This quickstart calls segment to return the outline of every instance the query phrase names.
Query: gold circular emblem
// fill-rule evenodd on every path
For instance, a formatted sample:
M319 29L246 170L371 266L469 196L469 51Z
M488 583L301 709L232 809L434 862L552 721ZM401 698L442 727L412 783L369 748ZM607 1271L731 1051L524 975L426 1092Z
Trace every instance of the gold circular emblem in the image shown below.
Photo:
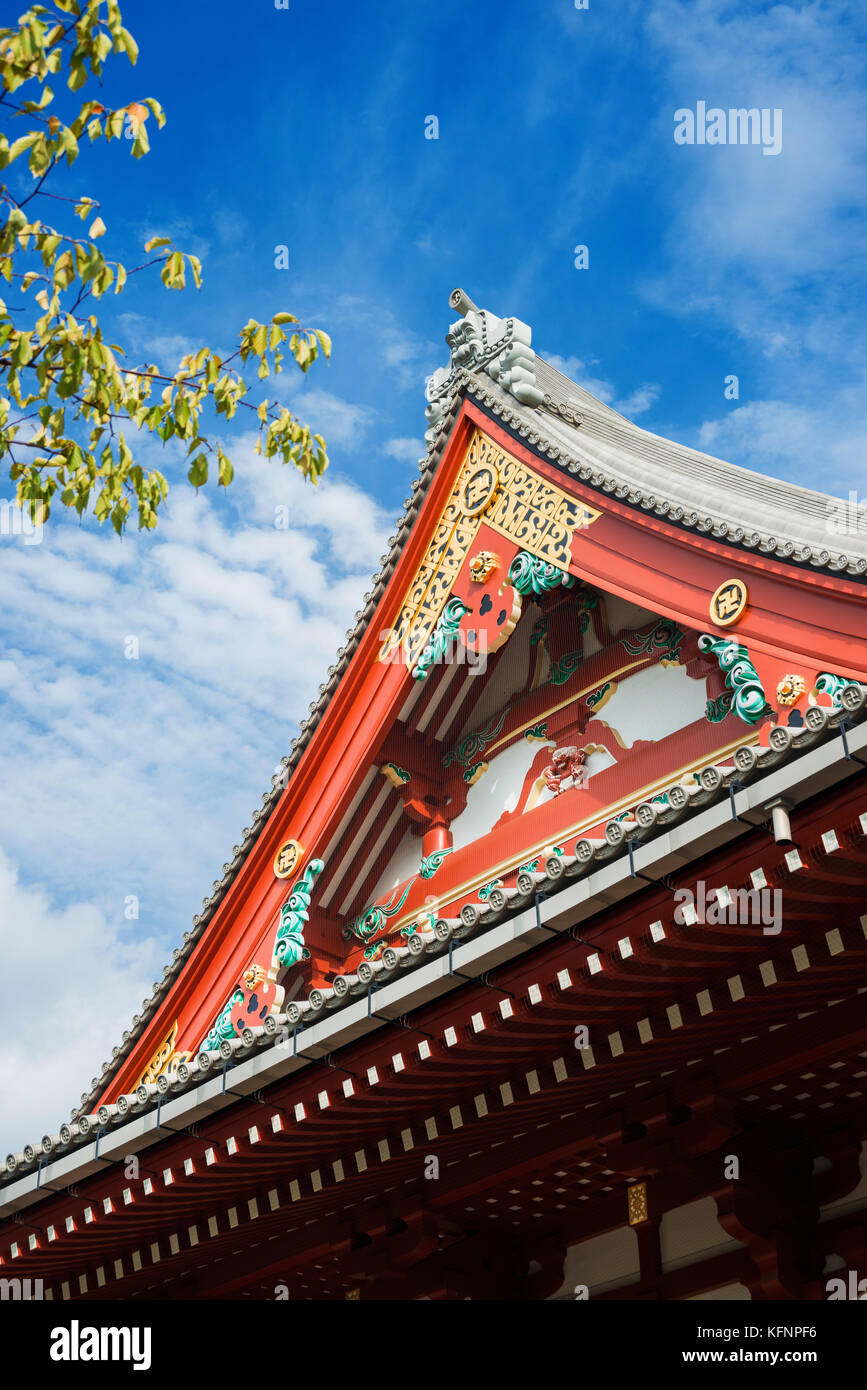
M277 877L282 879L288 877L295 872L304 854L303 847L296 840L288 840L278 850L274 863L274 872Z
M710 617L713 623L722 627L731 625L740 620L746 609L748 601L747 585L740 579L733 578L727 580L717 588L710 602Z
M469 516L477 515L488 507L499 487L499 476L495 465L485 463L476 467L462 487L462 505L464 513Z

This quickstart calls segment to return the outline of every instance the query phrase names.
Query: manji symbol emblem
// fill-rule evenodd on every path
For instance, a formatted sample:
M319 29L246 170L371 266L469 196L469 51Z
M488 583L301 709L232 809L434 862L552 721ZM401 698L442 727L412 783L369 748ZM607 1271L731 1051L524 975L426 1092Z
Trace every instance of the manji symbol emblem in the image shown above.
M475 468L463 487L463 510L466 516L474 516L485 510L493 498L499 483L499 473L493 464Z
M290 877L296 870L303 856L303 847L296 840L287 840L278 850L274 863L274 872L277 878L284 879Z
M736 623L744 614L748 601L747 585L740 579L733 578L725 581L715 592L710 603L710 618L715 625L723 627Z
M426 554L406 594L392 628L380 652L380 660L389 662L400 647L407 666L414 667L446 604L463 563L473 547L482 523L544 562L569 570L573 533L598 521L602 513L560 488L536 470L518 461L477 430L470 441L457 482L436 526Z

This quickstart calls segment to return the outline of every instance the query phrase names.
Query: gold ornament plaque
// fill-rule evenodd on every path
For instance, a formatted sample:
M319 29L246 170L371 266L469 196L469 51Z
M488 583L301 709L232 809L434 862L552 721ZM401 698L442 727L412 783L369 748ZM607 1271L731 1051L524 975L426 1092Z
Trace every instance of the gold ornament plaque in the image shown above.
M711 599L709 609L711 621L717 626L724 627L732 625L740 620L746 610L748 602L748 592L746 584L738 578L730 578L718 587Z
M470 559L470 578L475 583L484 584L500 563L497 554L486 551L482 551Z
M408 667L414 666L441 614L459 572L478 535L482 523L538 558L568 571L571 561L571 545L574 532L592 525L603 514L560 488L534 469L520 462L476 429L471 440L456 484L437 524L425 556L407 592L378 656L380 661L390 662L399 648Z
M805 692L806 687L804 678L800 674L794 673L787 673L778 684L776 693L778 701L781 705L786 707L795 705Z
M274 862L274 872L277 878L284 879L289 877L297 871L304 854L304 850L300 843L291 839L282 844L277 852Z
M628 1219L630 1226L640 1224L648 1219L647 1186L646 1182L635 1182L627 1189Z

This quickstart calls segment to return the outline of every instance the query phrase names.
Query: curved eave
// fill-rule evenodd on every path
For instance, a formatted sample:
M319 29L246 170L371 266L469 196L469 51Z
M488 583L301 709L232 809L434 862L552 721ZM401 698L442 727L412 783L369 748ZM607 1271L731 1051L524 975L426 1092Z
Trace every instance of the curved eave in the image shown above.
M761 810L769 800L785 795L801 803L861 771L852 757L867 748L867 688L852 687L842 709L829 715L818 710L811 725L795 731L780 729L772 747L758 750L747 744L736 751L731 762L705 768L695 793L680 808L673 806L646 828L636 827L628 840L621 821L608 821L604 836L577 855L551 862L535 876L538 891L544 894L555 917L562 918L572 900L583 903L583 917L593 913L593 902L608 903L640 891L645 883L669 871L674 858L681 867L736 837L756 831L755 823L732 815ZM112 1153L130 1153L162 1137L158 1108L169 1101L169 1122L184 1122L186 1108L196 1109L199 1088L214 1083L210 1065L206 1068L190 1067L190 1076L149 1086L148 1100L133 1114L123 1114L112 1105L103 1121L92 1113L85 1134L74 1130L70 1143L45 1158L38 1148L0 1176L0 1215L23 1209L39 1200L41 1183L81 1181ZM366 988L356 977L346 976L344 990L319 990L315 1008L307 1001L292 1056L281 1040L294 1025L283 1016L283 1036L260 1030L249 1045L239 1038L232 1046L220 1087L223 1095L252 1091L277 1075L307 1063L310 1046L330 1051L382 1024L379 1013L360 1022ZM476 900L477 920L472 930L460 930L460 944L490 969L484 958L499 931L506 959L539 943L531 905L521 902L494 916L486 904ZM427 950L417 956L403 949L391 971L376 962L377 985L387 982L398 991L388 1004L398 1015L418 1006L414 981L431 972L432 958L448 953L448 939L426 939ZM448 970L438 973L431 998L462 981ZM867 836L867 809L860 817L859 836ZM841 723L847 719L848 745L841 738ZM459 920L452 923L452 934L463 927Z
M408 498L388 550L340 650L283 761L283 769L266 792L208 896L143 1007L71 1116L86 1114L109 1087L150 1024L248 860L319 725L384 594L426 496L465 400L471 401L513 437L597 494L694 536L710 538L737 553L763 557L785 565L793 572L821 573L840 580L864 584L867 579L867 537L864 554L834 553L806 539L791 526L766 532L745 529L735 517L691 506L697 495L664 496L599 465L599 452L612 439L638 459L637 449L665 449L686 466L714 467L729 481L770 487L778 516L797 515L798 506L808 507L813 517L835 499L770 479L756 481L757 475L647 433L569 382L540 358L540 381L547 387L546 404L535 409L522 406L485 374L462 371L455 375L455 389Z

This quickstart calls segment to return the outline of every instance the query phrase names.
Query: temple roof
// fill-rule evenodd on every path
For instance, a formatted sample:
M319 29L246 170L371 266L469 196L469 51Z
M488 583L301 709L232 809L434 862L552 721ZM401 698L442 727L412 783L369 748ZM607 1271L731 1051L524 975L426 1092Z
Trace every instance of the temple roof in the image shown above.
M465 391L496 415L509 428L592 487L690 529L733 544L816 569L855 576L867 574L867 531L845 536L846 552L838 549L828 525L831 510L840 499L730 463L646 431L610 408L530 349L530 329L516 320L500 320L474 307L461 290L454 291L451 302L467 309L466 317L452 327L446 341L454 340L450 367L431 378L428 443L436 451L445 441L439 413L441 402ZM484 346L473 351L461 329L477 320L485 320ZM514 352L519 338L523 371L516 381L513 367L501 368L502 357ZM491 353L499 341L507 345L499 358Z
M529 447L600 492L687 530L809 570L859 578L867 574L867 535L846 536L847 554L826 548L830 496L762 475L649 433L616 412L534 353L528 325L477 309L461 290L453 291L449 304L464 315L449 329L450 364L434 373L427 385L428 448L386 554L347 636L282 765L222 871L150 996L72 1115L86 1114L110 1082L159 1007L247 859L319 723L379 603L418 514L464 399L472 400Z
M691 790L680 786L664 808L643 803L629 825L617 818L606 821L602 837L578 839L574 854L551 855L534 871L521 872L512 900L495 903L478 899L456 919L441 919L432 930L418 933L401 946L293 1002L264 1028L247 1031L216 1054L208 1053L180 1069L172 1080L163 1075L120 1105L101 1105L96 1113L79 1110L80 1123L65 1127L45 1151L36 1143L9 1157L0 1178L0 1204L7 1213L38 1201L40 1178L48 1177L44 1191L52 1191L55 1178L66 1183L87 1175L112 1152L134 1153L119 1136L106 1135L100 1155L98 1134L130 1125L149 1142L160 1136L160 1100L178 1101L163 1129L184 1121L183 1105L195 1106L199 1086L215 1080L220 1096L243 1097L219 1075L220 1064L251 1067L245 1090L263 1085L297 1066L325 1060L344 1043L408 1014L410 1010L473 977L466 969L484 970L533 948L543 933L563 936L601 909L605 912L651 885L669 887L665 874L757 830L756 816L773 796L800 802L853 776L867 743L867 688L852 684L837 711L814 708L799 729L777 728L767 749L743 744L720 764L708 764ZM856 824L825 835L823 853L826 859L844 843L857 854L867 832L866 811ZM633 950L621 941L617 953L596 946L579 971L586 980L613 968ZM775 885L809 870L815 856L790 849L771 880ZM368 989L388 984L371 1016ZM539 925L537 893L546 900L546 924ZM301 1033L294 1048L278 1046L297 1029ZM450 946L463 952L453 973ZM848 872L836 880L851 891L852 875ZM820 891L827 894L834 874L822 879ZM647 941L666 942L664 929ZM688 839L681 831L685 821L692 822ZM49 1163L47 1176L38 1171L41 1160ZM841 728L848 728L848 743L841 738ZM310 1046L324 1051L309 1056Z

